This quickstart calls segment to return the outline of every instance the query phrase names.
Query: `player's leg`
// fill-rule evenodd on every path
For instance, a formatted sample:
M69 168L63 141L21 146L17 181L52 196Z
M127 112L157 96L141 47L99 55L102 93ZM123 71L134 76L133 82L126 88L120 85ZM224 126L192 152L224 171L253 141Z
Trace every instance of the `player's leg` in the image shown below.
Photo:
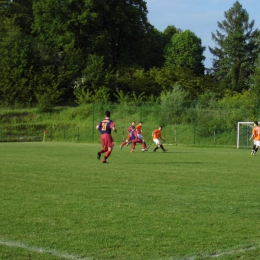
M166 152L167 151L162 144L161 142L160 147L163 151L164 152Z
M141 140L142 148L143 153L144 151L148 151L148 149L146 145L146 144L143 139Z
M101 154L107 152L108 148L106 145L106 140L105 135L101 135L101 142L102 148L97 154L97 159L100 160Z
M108 149L105 155L103 161L102 159L102 163L106 163L108 161L106 161L111 154L112 152L112 147L108 147Z
M102 147L104 148L97 153L97 158L100 159L102 153L104 153L108 151L108 147Z
M128 143L131 142L131 139L129 135L128 136L127 138L120 146L121 151L123 146L124 147L126 144L128 147Z
M255 154L256 154L260 145L260 141L256 141L255 146Z
M102 163L106 163L107 162L107 158L111 155L112 149L114 145L112 136L108 134L103 134L104 138L103 136L103 147L105 147L102 151L106 153L102 161Z
M256 141L254 141L254 144L252 150L251 155L255 155L256 151L256 146L257 148L256 143Z
M144 139L143 138L143 142L146 150L148 150L148 147Z
M155 152L160 148L160 144L161 144L159 139L154 139L153 141L155 142L156 146L153 151L154 152Z
M136 143L139 141L137 140L132 140L132 146L131 153L133 153L135 149Z

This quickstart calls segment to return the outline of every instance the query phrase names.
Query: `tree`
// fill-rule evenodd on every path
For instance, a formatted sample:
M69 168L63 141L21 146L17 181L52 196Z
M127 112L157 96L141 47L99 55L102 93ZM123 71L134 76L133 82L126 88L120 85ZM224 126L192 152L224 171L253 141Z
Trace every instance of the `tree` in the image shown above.
M33 82L33 66L36 60L33 49L34 43L33 38L24 34L19 27L14 24L14 19L10 18L1 19L0 32L1 34L0 43L0 50L1 54L0 63L0 96L4 104L10 106L19 105L17 104L30 106L33 100L33 96L32 91L34 85Z
M110 1L92 0L84 1L80 0L64 1L49 0L43 1L35 0L34 5L34 14L35 18L34 31L47 43L51 46L55 46L62 51L65 45L69 45L74 48L81 50L85 63L89 54L95 54L99 56L103 56L106 66L111 66L115 70L121 66L135 64L143 60L147 33L151 27L147 19L147 13L146 2L142 0L118 0Z
M29 106L32 104L34 97L33 93L34 83L33 75L34 73L34 66L36 63L36 56L34 50L35 43L34 38L30 35L32 20L32 5L31 1L24 0L26 1L0 1L0 51L1 55L0 62L0 94L3 104L10 106L18 105L21 106Z
M212 33L212 38L215 42L217 46L213 48L209 47L210 52L214 55L213 64L213 72L216 78L224 88L228 90L241 92L244 89L248 89L249 86L248 81L249 76L252 72L254 63L256 59L259 50L259 46L257 45L258 29L253 30L254 24L254 19L249 23L249 16L247 12L237 0L233 5L234 6L224 13L225 20L217 23L220 30L216 30L216 34Z
M170 43L171 43L171 40L174 35L178 33L182 32L182 30L175 27L176 26L170 25L168 26L167 26L165 30L163 32L164 40L164 44L165 46Z
M254 67L254 73L250 75L250 89L259 100L260 92L260 54L259 54L255 62Z
M89 102L90 101L108 102L110 96L114 91L115 82L115 78L111 71L104 69L104 57L100 57L96 55L89 55L87 65L82 72L82 77L77 80L75 89L74 94L76 97L76 102L80 104Z
M162 32L154 28L151 29L147 32L145 51L144 63L138 63L143 67L148 70L154 67L158 68L162 68L164 66L165 60L164 54L166 46L170 43L171 43L171 39L173 35L179 32L181 32L181 30L173 26L167 26L167 28Z
M139 64L147 70L154 67L161 68L164 64L165 60L164 55L164 50L165 44L164 37L163 33L154 28L147 33L146 44L144 50L146 54L144 57L143 62L143 63Z
M205 48L201 44L201 39L197 37L194 33L189 30L185 30L187 31L177 33L172 36L171 43L167 45L165 57L166 58L165 67L173 70L182 68L182 70L186 68L190 70L196 75L203 75L205 68L202 62L206 59L203 55Z

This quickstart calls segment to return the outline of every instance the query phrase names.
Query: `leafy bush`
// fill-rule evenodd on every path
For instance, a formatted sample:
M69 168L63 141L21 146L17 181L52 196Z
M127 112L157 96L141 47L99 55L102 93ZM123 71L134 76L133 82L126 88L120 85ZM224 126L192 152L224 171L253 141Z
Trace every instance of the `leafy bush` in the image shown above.
M162 121L165 122L171 123L175 123L179 122L179 118L184 109L185 99L187 95L187 94L180 86L176 85L175 85L171 91L163 91L161 94L160 99L161 103L160 108L160 116Z

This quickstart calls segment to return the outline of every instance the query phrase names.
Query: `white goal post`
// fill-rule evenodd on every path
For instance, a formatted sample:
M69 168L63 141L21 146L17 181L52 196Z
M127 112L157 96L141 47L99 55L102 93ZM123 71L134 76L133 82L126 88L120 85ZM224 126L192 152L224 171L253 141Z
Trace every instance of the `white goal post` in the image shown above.
M240 126L243 125L249 126L251 128L250 135L251 136L253 126L254 122L238 122L237 129L237 148L239 148L240 140Z

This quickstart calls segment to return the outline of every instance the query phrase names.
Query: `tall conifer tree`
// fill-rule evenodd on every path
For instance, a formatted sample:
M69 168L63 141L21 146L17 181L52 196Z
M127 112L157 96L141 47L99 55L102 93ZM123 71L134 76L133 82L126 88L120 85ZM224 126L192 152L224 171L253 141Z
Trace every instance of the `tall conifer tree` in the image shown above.
M237 0L233 5L234 6L224 13L225 20L217 23L220 30L216 30L216 34L212 33L212 38L217 45L213 48L209 47L210 52L214 55L213 62L213 71L216 78L219 81L223 88L227 90L240 92L245 89L248 89L248 79L253 70L253 65L260 47L257 45L258 29L253 30L254 24L254 19L249 23L249 16L247 12Z

